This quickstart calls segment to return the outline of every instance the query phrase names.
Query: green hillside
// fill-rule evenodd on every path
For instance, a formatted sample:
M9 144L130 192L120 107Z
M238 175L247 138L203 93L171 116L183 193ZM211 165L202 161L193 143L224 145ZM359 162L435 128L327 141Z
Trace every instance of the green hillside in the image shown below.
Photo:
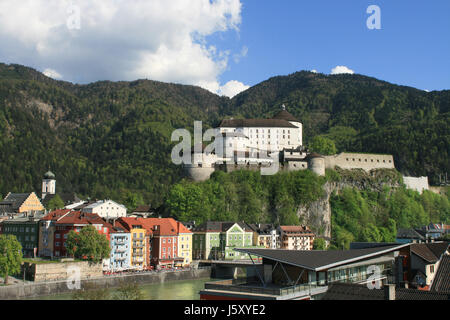
M141 80L130 82L99 82L86 85L79 85L53 80L34 70L23 66L0 64L0 196L10 192L40 191L42 174L50 168L57 176L57 192L73 191L92 198L110 198L125 202L130 206L144 202L159 206L165 202L172 185L180 181L183 174L181 168L170 163L170 152L173 145L170 141L171 132L177 128L186 128L192 131L194 120L204 120L204 127L215 126L223 117L265 117L274 114L282 103L303 122L306 143L315 135L324 135L334 140L338 151L353 151L387 153L394 154L397 167L402 173L413 175L428 175L435 183L438 174L450 171L448 158L450 142L449 125L450 91L433 92L429 93L411 88L398 86L360 75L347 75L329 76L305 72L269 79L230 99L218 96L198 87Z

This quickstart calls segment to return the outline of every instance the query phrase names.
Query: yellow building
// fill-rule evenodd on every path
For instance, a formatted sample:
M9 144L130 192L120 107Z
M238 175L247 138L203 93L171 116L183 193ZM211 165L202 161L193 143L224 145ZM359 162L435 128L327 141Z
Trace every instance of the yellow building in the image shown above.
M140 228L134 228L130 230L131 236L131 247L130 264L132 268L142 269L146 268L147 264L147 244L146 229Z
M182 258L183 258L183 266L188 266L192 261L192 239L193 233L186 228L183 224L179 222L174 222L178 225L176 229L178 234L178 256Z
M30 193L8 193L4 200L0 202L0 213L30 213L35 212L44 211L45 209L40 200L34 192Z

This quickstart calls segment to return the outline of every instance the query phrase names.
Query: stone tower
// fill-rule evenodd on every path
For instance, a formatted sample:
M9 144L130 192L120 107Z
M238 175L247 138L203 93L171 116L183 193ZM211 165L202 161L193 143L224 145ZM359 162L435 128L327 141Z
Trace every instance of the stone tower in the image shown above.
M321 176L325 176L325 159L322 155L315 153L311 153L305 158L308 162L308 169L312 171Z
M43 199L49 194L55 194L56 190L56 182L55 175L50 171L49 171L44 175L42 183L42 199Z

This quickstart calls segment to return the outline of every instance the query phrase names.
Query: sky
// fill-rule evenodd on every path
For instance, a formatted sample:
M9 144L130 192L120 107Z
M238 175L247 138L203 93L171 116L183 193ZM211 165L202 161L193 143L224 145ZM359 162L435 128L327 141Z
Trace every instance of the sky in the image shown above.
M32 67L55 79L84 84L100 80L127 81L146 79L200 86L220 95L232 96L271 77L306 70L327 74L346 73L362 74L397 84L410 86L427 91L450 89L450 0L421 1L417 0L313 0L95 0L0 0L0 62L21 64Z

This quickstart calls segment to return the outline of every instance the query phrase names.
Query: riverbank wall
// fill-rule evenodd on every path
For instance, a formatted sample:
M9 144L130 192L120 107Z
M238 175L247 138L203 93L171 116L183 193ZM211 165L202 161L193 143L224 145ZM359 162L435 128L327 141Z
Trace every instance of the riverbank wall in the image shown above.
M144 273L139 273L117 276L103 276L98 278L82 279L79 282L79 287L83 288L87 286L91 286L111 288L119 287L123 282L132 283L136 282L140 285L152 284L176 281L202 279L211 277L211 267L206 268L179 271L172 271ZM35 283L27 283L18 285L0 286L0 300L18 300L35 297L69 293L75 291L78 285L77 282L68 280L66 281L51 281Z

